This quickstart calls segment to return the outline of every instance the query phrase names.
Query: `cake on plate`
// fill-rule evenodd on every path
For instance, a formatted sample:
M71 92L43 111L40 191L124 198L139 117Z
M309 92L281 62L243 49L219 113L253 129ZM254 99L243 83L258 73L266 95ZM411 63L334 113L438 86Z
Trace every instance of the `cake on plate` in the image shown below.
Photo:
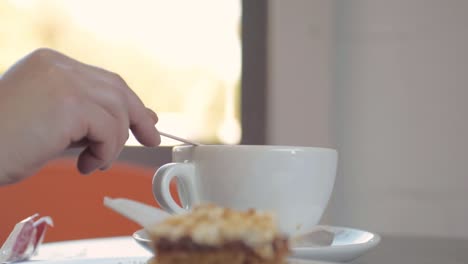
M283 263L289 251L288 241L286 237L279 233L273 214L253 210L243 211L238 211L213 205L203 205L197 207L190 213L172 216L148 230L155 249L156 255L150 262L154 264L182 264L197 263L214 264L218 263L229 264L276 264Z

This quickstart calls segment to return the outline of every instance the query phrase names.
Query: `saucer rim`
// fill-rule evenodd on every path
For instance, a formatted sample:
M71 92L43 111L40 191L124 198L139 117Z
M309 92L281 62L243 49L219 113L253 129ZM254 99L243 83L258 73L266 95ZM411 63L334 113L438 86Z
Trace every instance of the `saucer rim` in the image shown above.
M368 233L372 235L372 238L364 242L341 245L333 245L313 247L301 247L291 248L291 254L289 258L301 260L309 260L331 262L347 262L351 261L374 248L381 240L381 236L376 233L359 229L339 226L328 226L320 225L320 227L325 227L330 228L333 232L337 232L339 230L350 230ZM157 254L150 245L151 241L146 238L142 238L141 233L142 231L148 235L148 231L144 229L141 229L134 232L132 236L136 243L154 254Z
M322 227L332 231L334 233L340 230L348 230L356 232L361 232L366 233L372 235L372 238L366 241L362 242L349 244L339 245L329 245L325 246L305 247L306 246L298 247L292 247L290 251L301 252L319 251L321 252L331 250L335 250L340 249L345 250L349 248L351 249L355 249L358 247L364 249L369 249L379 244L382 239L380 235L374 232L368 231L361 229L342 226L320 225L315 226L318 227ZM132 238L138 242L149 244L151 240L142 236L141 233L144 232L148 236L148 232L143 228L136 231L132 234Z
M342 230L346 230L350 231L366 233L372 235L372 238L363 242L354 243L341 245L329 245L325 246L307 247L306 246L292 247L291 251L301 252L306 251L314 251L316 250L322 252L326 250L333 250L339 249L346 250L347 248L356 249L357 247L362 248L372 248L380 243L382 237L377 233L361 229L343 226L321 225L317 225L317 227L322 227L331 231L336 234L337 231Z

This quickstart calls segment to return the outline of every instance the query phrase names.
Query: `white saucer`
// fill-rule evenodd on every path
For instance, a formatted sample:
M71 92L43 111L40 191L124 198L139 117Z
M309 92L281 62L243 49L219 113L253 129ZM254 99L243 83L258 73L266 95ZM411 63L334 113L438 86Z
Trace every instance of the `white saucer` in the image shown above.
M318 260L330 262L348 262L362 255L377 245L380 241L380 236L377 234L361 230L343 227L327 226L320 226L327 230L334 233L334 238L332 244L328 246L308 247L293 247L292 250L291 258L307 260ZM146 231L142 229L135 232L133 236L136 242L149 251L153 253L151 242Z
M348 262L353 260L367 252L378 244L382 238L377 234L362 230L343 227L329 226L321 226L325 229L334 233L334 238L332 243L330 246L316 247L293 247L291 256L295 258L302 259L320 260L334 262Z

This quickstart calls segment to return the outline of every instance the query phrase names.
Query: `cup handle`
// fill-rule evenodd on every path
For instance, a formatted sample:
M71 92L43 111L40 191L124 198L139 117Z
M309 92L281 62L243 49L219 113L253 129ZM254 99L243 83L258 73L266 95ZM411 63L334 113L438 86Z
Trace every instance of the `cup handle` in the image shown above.
M153 177L152 185L153 189L153 194L157 202L160 204L161 208L170 213L180 214L188 211L192 206L194 198L194 188L193 184L194 172L194 168L193 164L187 163L169 163L163 165L158 169ZM179 195L185 208L180 207L173 198L170 192L170 186L171 180L175 177L177 177L178 183L178 189Z

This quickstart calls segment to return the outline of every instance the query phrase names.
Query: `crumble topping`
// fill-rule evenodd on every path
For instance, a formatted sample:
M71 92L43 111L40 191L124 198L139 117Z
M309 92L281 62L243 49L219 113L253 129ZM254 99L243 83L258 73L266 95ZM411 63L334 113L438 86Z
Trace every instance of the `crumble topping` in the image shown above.
M230 242L234 242L238 241L249 247L260 255L266 257L270 257L274 255L274 240L280 237L277 227L275 219L271 213L257 211L252 209L245 211L238 211L213 205L202 205L195 208L189 213L172 216L148 231L155 242L159 239L164 239L175 242L188 237L196 244L209 246L220 247Z

